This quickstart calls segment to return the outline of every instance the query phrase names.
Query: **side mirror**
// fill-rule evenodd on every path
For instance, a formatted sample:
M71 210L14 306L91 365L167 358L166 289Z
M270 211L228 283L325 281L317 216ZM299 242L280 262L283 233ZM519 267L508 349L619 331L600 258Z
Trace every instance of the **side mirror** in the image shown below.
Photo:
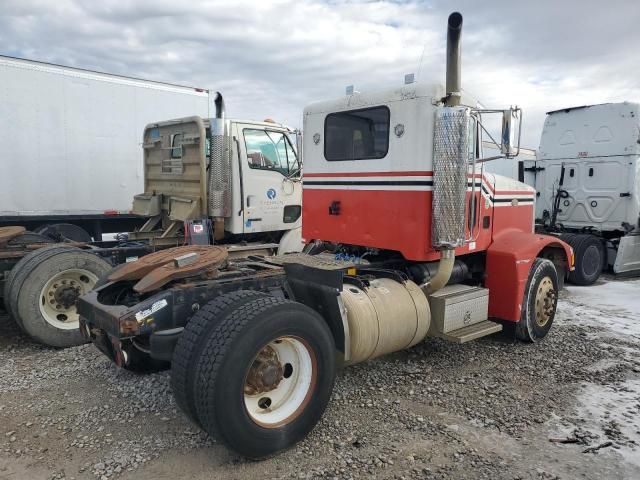
M295 130L294 132L296 136L296 150L297 158L299 165L302 165L303 158L302 154L303 150L303 132L300 130Z
M508 110L503 110L501 141L500 149L502 154L508 158L518 156L520 149L521 126L522 116L522 110L518 107L512 107Z

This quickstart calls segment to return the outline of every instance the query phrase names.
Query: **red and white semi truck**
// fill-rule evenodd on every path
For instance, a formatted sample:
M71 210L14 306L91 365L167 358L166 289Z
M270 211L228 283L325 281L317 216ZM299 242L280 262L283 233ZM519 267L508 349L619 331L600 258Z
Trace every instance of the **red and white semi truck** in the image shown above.
M337 362L352 364L412 346L432 335L460 343L499 331L511 324L518 339L532 343L546 337L554 321L561 276L572 268L572 249L558 238L533 233L535 190L517 181L482 173L480 153L482 122L485 115L498 112L504 117L500 149L506 157L515 153L511 141L517 109L481 111L461 94L459 48L462 16L455 12L449 17L446 88L412 84L379 93L348 95L337 100L313 104L304 110L303 237L308 241L307 253L276 257L231 259L214 247L182 247L145 257L113 272L102 286L80 298L78 305L82 332L103 352L121 367L138 369L150 360L171 363L171 384L178 405L192 421L242 455L257 458L285 449L301 440L317 424L332 394Z

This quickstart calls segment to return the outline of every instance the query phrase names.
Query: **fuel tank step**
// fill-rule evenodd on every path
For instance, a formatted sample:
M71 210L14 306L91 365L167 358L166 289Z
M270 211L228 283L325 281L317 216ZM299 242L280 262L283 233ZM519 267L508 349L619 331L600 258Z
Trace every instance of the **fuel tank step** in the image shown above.
M504 327L500 324L489 320L487 320L471 325L446 333L440 333L438 336L449 341L456 343L463 343L501 331Z

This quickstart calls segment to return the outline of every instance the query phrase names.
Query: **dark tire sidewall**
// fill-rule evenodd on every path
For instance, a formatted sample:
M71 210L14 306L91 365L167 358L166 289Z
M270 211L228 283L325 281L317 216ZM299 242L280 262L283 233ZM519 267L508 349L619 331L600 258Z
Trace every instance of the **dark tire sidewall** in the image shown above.
M110 264L96 256L87 252L73 249L74 250L61 250L58 254L48 258L33 268L25 278L17 298L16 308L23 330L37 341L46 345L57 347L66 347L80 345L87 342L81 334L79 329L71 329L67 330L59 329L48 323L40 311L40 295L44 286L54 274L70 269L83 269L89 271L99 278L111 268Z
M209 302L192 316L185 327L184 335L194 321L200 321L200 317L209 313L212 308L217 315L212 318L205 318L206 323L199 332L199 336L192 345L188 346L183 343L184 338L180 339L174 351L174 358L178 355L184 357L185 365L177 366L172 362L171 382L175 397L180 396L179 407L189 410L184 412L192 422L201 427L201 423L197 416L194 395L195 386L200 364L197 360L205 347L208 334L236 308L259 297L267 297L265 293L259 291L242 290L220 296ZM234 297L228 305L221 304L224 298ZM177 388L185 388L184 392L177 393ZM176 381L176 376L180 376L180 382ZM193 368L187 367L193 364Z
M73 247L63 244L56 244L40 248L26 255L22 258L13 267L6 278L4 290L5 306L8 312L21 329L24 330L18 311L18 298L26 277L27 277L35 266L41 262L43 258L45 259L62 251L73 250Z
M570 244L574 249L576 259L574 269L569 275L569 281L577 285L586 286L591 285L597 281L605 265L606 253L604 246L600 238L593 235L577 235L571 239ZM598 266L594 272L588 274L585 270L586 263L592 263L590 256L597 251L598 258L594 260Z
M539 341L547 335L551 328L555 319L555 314L557 309L559 285L557 270L552 262L540 258L536 258L529 275L525 290L526 307L521 316L521 319L517 327L518 336L523 340L533 342ZM556 298L552 317L544 326L540 326L536 320L536 316L535 312L536 306L536 296L539 285L545 277L550 277L556 292Z
M282 450L301 440L311 431L322 415L325 409L332 391L335 375L335 349L329 329L319 315L303 306L289 303L285 306L295 305L304 309L282 311L277 307L270 310L256 322L252 322L228 346L228 353L220 367L227 381L218 381L214 396L216 426L219 434L228 445L245 456L257 458ZM245 376L252 361L259 351L270 341L283 336L298 337L306 342L315 356L317 375L315 385L308 403L302 413L286 425L276 428L266 428L259 425L252 420L245 408L243 390Z

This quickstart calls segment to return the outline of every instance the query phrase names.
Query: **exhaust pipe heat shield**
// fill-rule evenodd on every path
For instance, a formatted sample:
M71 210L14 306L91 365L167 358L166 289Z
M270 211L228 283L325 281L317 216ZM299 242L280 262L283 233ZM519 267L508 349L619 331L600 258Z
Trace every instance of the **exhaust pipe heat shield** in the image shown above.
M441 107L436 112L433 149L433 168L434 172L432 210L432 246L437 249L452 249L463 245L465 241L465 200L466 196L469 152L469 135L470 113L468 108L462 107Z

